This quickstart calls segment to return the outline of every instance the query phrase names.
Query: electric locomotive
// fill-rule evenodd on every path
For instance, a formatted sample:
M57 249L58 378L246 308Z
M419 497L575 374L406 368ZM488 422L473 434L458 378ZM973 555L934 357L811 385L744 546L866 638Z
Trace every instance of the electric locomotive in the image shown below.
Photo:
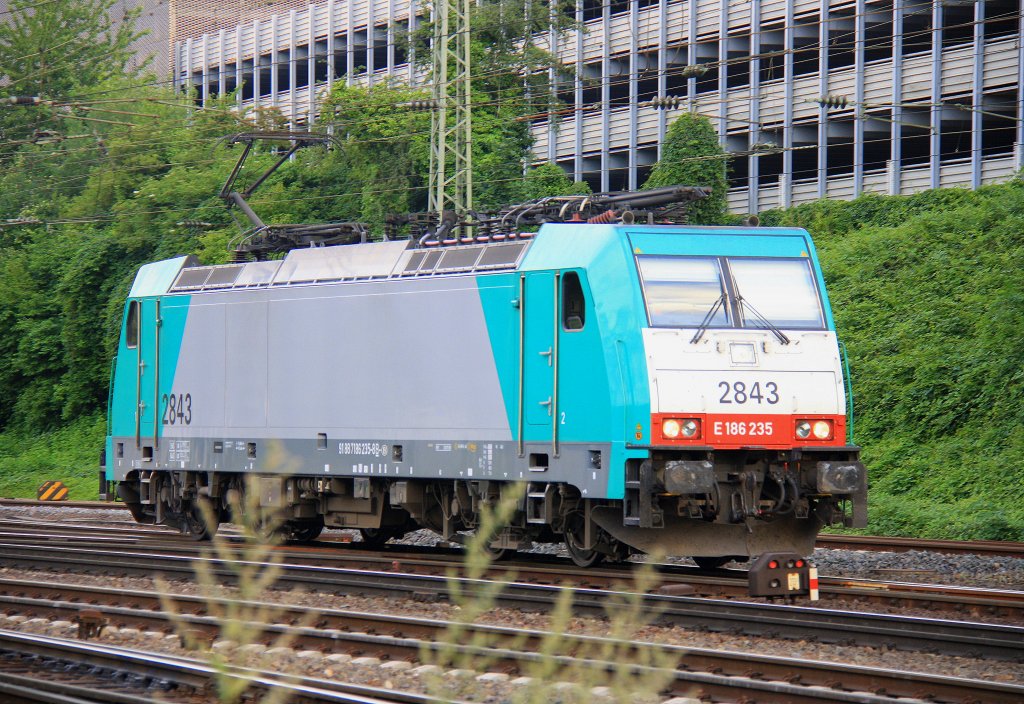
M518 486L517 511L489 542L494 553L526 548L533 541L563 541L574 562L585 566L639 552L692 556L704 567L778 550L808 555L821 526L866 522L866 471L849 437L849 390L818 258L808 232L797 228L712 227L666 224L611 207L586 221L572 213L600 202L591 198L547 201L563 217L528 235L511 229L475 237L443 236L440 229L422 238L290 249L282 259L204 266L188 255L142 266L127 299L112 383L105 471L138 522L174 525L199 538L213 528L201 519L201 503L219 520L228 519L229 497L257 489L259 504L275 512L291 539L313 540L325 526L360 529L367 541L380 542L422 526L454 542L480 525L481 512Z

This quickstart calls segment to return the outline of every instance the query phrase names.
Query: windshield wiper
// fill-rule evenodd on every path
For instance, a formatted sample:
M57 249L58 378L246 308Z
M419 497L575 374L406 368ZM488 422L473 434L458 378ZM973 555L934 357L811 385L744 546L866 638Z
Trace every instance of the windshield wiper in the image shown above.
M771 322L761 314L740 295L737 299L742 307L744 307L750 311L758 321L759 321L776 336L783 345L789 345L790 339L783 333Z
M727 296L723 292L714 302L702 321L699 326L689 344L695 344L700 340L719 308L721 308Z

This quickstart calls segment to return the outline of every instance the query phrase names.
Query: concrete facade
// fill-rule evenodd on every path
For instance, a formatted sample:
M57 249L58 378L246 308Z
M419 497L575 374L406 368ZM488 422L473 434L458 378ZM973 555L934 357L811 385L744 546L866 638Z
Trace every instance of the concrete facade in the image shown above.
M575 14L584 31L538 35L535 40L574 69L575 77L556 86L565 108L532 121L536 160L555 162L599 191L638 188L659 156L659 145L675 111L692 110L711 118L731 159L729 204L734 212L752 212L826 197L846 199L865 193L908 193L941 186L973 187L1005 179L1024 166L1024 25L1020 0L603 0L577 0ZM278 107L293 125L315 123L319 100L335 81L369 86L391 77L422 82L401 40L418 25L420 6L407 0L352 0L295 6L292 2L248 4L244 20L231 26L194 24L190 37L176 31L171 56L175 84L194 91L199 102L236 89L240 107ZM661 111L645 105L652 97L680 97L680 107Z

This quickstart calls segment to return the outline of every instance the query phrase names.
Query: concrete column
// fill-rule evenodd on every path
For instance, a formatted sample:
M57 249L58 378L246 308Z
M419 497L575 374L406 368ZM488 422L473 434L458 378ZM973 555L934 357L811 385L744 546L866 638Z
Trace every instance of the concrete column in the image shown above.
M307 127L312 129L316 121L317 103L316 68L317 59L316 46L316 17L315 6L311 4L307 6L308 19L307 54L307 85L308 89L307 98Z
M582 30L576 30L576 69L574 81L574 100L575 106L574 115L576 127L575 138L574 173L574 180L583 180L583 110L584 34ZM583 26L583 0L576 0L576 22L578 26Z
M829 24L830 10L830 0L820 0L819 43L819 61L818 78L819 96L823 97L829 95L829 72L828 49L830 38L830 28ZM826 198L828 187L827 159L828 151L828 107L819 104L818 111L817 192L818 198Z
M985 10L983 0L974 0L974 14L972 90L972 103L973 109L970 115L971 119L971 188L978 188L982 183L982 127L984 59L984 26Z
M718 131L720 144L725 148L728 129L729 98L728 83L728 57L729 7L728 0L720 0L719 11L718 92L720 114Z
M760 63L759 56L761 52L761 4L760 0L751 0L750 71L750 100L749 111L750 129L748 146L752 146L761 140L760 119ZM748 158L748 212L753 213L759 212L759 157L752 150Z
M630 0L629 18L630 24L629 81L629 108L628 166L627 190L637 190L637 172L638 90L638 75L639 65L638 46L639 24L639 9L637 0Z
M687 33L686 37L687 45L687 64L694 67L697 63L697 16L699 0L688 0L687 5ZM696 85L697 81L696 77L691 77L687 79L687 109L692 112L695 108L696 98Z
M242 106L242 86L244 81L242 39L242 28L240 24L235 30L235 46L236 98L236 105L240 110Z
M218 98L223 98L226 91L226 64L225 57L226 51L225 30L221 29L218 33Z
M1018 68L1017 91L1017 131L1016 166L1018 170L1024 168L1024 123L1024 41L1018 41ZM1024 11L1021 15L1019 29L1019 36L1024 38Z
M326 7L327 9L327 32L326 41L327 63L327 90L329 95L333 87L335 70L335 2L328 2Z
M930 110L930 125L931 129L930 140L930 188L938 188L940 184L941 121L942 112L941 108L942 96L942 28L943 14L941 1L934 0L932 8L932 37L931 86L932 104Z
M658 98L666 97L667 85L667 32L668 0L659 0L659 14L662 19L658 28ZM657 157L660 161L662 153L662 147L667 129L667 115L665 110L658 110L657 141Z
M865 0L856 0L855 9L855 31L854 35L855 45L854 57L855 89L853 162L854 174L854 196L860 196L863 190L865 137L865 110L863 106L865 91L865 39L866 33Z
M289 107L289 129L295 130L298 117L298 111L296 87L297 81L297 48L296 25L296 10L292 9L289 14L289 24L288 69L289 91L290 94Z
M601 94L601 134L600 157L600 191L609 191L610 159L609 153L610 141L610 83L612 79L610 53L611 9L609 3L604 3L602 9L602 18L603 30Z
M793 84L794 64L793 49L795 32L794 27L793 2L787 2L785 12L784 40L783 44L784 58L783 155L782 172L779 179L780 199L780 207L787 208L792 204L793 156L794 139L793 132L793 103L794 95Z
M902 187L901 179L902 131L902 122L903 112L902 103L903 87L902 83L903 69L903 14L904 0L893 0L893 13L892 17L893 27L892 45L893 51L891 81L892 79L892 98L893 102L891 114L892 120L890 131L891 147L890 151L888 189L890 195L900 194Z
M278 49L280 40L279 37L279 16L275 14L270 18L271 26L271 40L270 44L271 68L271 79L270 84L271 94L270 105L273 107L279 107L279 81L278 83L279 54Z

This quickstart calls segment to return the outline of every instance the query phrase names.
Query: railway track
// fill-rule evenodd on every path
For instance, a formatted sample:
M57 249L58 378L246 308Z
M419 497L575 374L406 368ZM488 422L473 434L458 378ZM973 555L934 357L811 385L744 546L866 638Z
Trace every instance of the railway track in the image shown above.
M996 620L1006 624L1024 625L1024 594L1016 591L888 581L821 577L821 605L837 609L911 610L915 613L975 620ZM12 545L23 544L37 546L43 543L55 550L59 547L72 549L81 544L134 553L144 551L184 558L202 555L203 546L179 540L176 533L165 528L132 525L127 528L69 524L32 526L20 521L0 521L0 539ZM326 541L310 546L279 546L280 558L290 565L376 572L405 572L409 574L442 577L461 569L461 549L428 549L397 545L374 551L358 543L341 546ZM532 555L529 560L515 560L494 564L488 574L499 578L514 572L517 581L541 585L565 585L594 590L621 589L634 580L636 564L614 565L583 571L554 556ZM658 577L663 589L671 593L687 592L692 596L747 600L746 573L741 570L720 570L712 574L693 568L676 565L659 565ZM95 565L82 569L98 569Z
M924 551L948 554L971 554L983 556L1024 558L1024 543L1020 542L982 540L974 541L942 540L903 537L823 534L818 537L817 547L828 549L905 552L910 551ZM58 502L23 499L0 498L0 506L91 509L127 509L123 503L114 501L68 501Z
M633 642L626 648L612 640L585 636L558 635L559 664L578 666L581 658L592 668L606 670L615 664L592 654L616 653L638 662L675 662L674 668L640 666L636 669L669 682L664 695L741 698L746 697L761 702L830 701L891 702L893 697L926 698L936 702L1018 702L1024 699L1024 686L918 674L907 672L707 649L684 648ZM540 663L538 654L551 633L459 623L459 642L475 643L471 647L443 642L451 624L436 620L332 610L311 610L304 607L246 603L253 613L277 609L278 624L265 627L263 639L267 645L282 635L289 635L296 647L361 656L414 661L427 652L444 653L464 667L476 658L486 658L489 668L519 674ZM69 622L86 604L112 626L172 633L175 627L170 615L160 610L160 596L155 593L4 580L0 585L0 611ZM223 626L207 615L209 610L227 605L198 597L175 595L176 615L177 629L204 633L212 642ZM297 628L284 624L307 621L315 617L317 628ZM7 596L13 590L26 596Z
M664 622L692 628L801 639L813 637L826 642L843 642L942 652L946 654L1018 660L1024 650L1024 628L1020 627L764 603L712 599L658 593L642 595L644 608ZM0 564L54 571L147 576L159 573L171 579L193 580L195 563L202 560L222 583L231 584L237 575L219 560L189 552L157 551L106 544L90 547L49 545L40 550L39 540L22 542L0 541ZM280 565L279 588L297 588L326 593L369 594L421 600L449 600L452 576L418 573L406 570L403 562L393 561L388 569L357 569L318 565L312 559L303 564L287 562ZM563 588L554 585L509 581L503 583L497 604L515 609L550 610ZM610 589L576 587L573 610L580 615L604 617ZM457 579L462 592L484 591L495 580ZM555 582L557 570L547 575Z
M163 654L0 629L0 699L6 704L35 703L56 704L150 704L157 700L171 704L207 704L215 699L217 677L248 681L253 693L265 693L272 689L285 689L292 704L427 704L440 700L425 695L295 676L283 677L280 673L238 667L216 668L200 660L175 657Z
M671 694L765 701L892 701L893 696L927 698L938 701L1024 701L1024 691L1013 685L992 685L917 674L887 675L871 668L838 668L830 664L722 653L690 648L683 662L684 679L674 674ZM875 614L876 622L866 627L851 620L823 623L827 610L778 605L721 603L735 607L732 613L712 605L714 600L658 594L645 596L648 607L663 609L662 620L760 635L853 642L859 630L865 643L895 648L939 650L974 657L1018 659L1024 650L1024 630L963 623L959 632L929 619L894 620ZM56 572L131 573L150 576L156 568L170 576L192 579L192 562L203 551L200 545L178 541L173 531L143 526L30 526L18 521L0 523L0 564L38 567ZM356 594L383 593L427 600L448 598L446 574L458 565L459 551L420 553L400 545L373 552L354 544L342 551L331 545L283 546L279 554L287 562L282 585ZM397 618L348 613L322 616L317 628L300 635L305 647L327 650L354 639L348 650L408 659L436 638L439 625L402 618L402 631L395 630ZM55 603L66 606L62 621L88 600L114 622L127 623L139 618L139 628L167 630L167 624L140 625L157 608L134 592L135 602L122 602L115 590L75 596L67 585L36 586L3 581L0 592L16 602L0 601L0 612L24 609L40 614ZM502 599L509 605L539 610L558 591L553 585L574 578L558 560L538 566L535 562L498 565L495 573L523 569L536 584L509 584ZM630 581L628 568L586 572L577 596L577 613L604 614L604 591L610 584ZM1019 613L1017 593L978 596L980 590L968 590L980 601L970 609ZM694 585L698 577L714 581L721 578L671 566L662 575L668 583ZM200 603L183 600L196 628L216 629L205 618ZM508 649L500 658L507 671L522 669L524 654ZM878 595L895 585L858 583L844 587ZM522 631L501 635L501 629L492 629L491 638L522 637ZM929 597L962 601L968 597L936 593ZM388 654L396 642L407 649ZM300 618L297 609L286 620ZM332 645L327 645L323 634L328 632Z

